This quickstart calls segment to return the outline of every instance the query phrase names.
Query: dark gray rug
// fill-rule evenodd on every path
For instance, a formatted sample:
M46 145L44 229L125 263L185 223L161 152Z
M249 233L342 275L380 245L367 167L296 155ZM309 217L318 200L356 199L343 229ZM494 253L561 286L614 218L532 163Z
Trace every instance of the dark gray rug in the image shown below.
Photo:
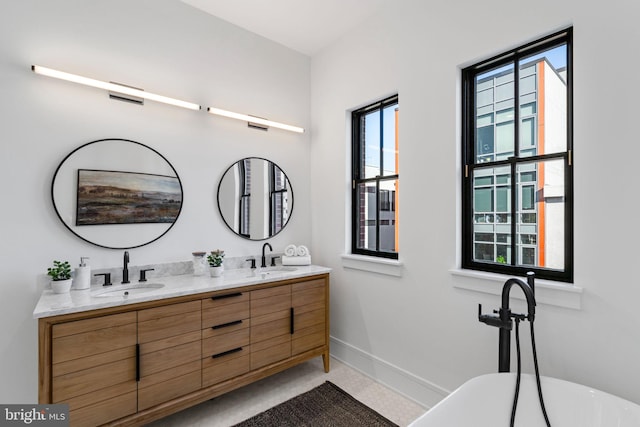
M335 385L328 381L323 384L238 424L234 427L354 427L362 426L399 427L375 411L363 404Z

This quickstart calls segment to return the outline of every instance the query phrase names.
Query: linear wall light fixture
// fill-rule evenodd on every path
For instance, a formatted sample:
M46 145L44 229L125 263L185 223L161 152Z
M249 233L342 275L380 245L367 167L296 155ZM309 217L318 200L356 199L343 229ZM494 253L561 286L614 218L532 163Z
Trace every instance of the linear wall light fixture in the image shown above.
M89 86L131 96L172 105L193 110L201 110L200 105L168 97L121 85L114 83L101 81L44 67L36 65L32 65L32 71L39 74Z
M285 124L248 115L233 112L225 110L212 107L206 109L211 114L232 118L248 122L250 124L255 124L264 126L277 128L294 132L300 133L304 133L304 128L299 127Z

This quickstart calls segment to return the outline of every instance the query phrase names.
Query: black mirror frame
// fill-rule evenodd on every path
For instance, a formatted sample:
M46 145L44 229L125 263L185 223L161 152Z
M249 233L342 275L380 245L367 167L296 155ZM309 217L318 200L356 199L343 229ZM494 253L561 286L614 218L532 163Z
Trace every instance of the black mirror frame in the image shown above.
M117 250L138 248L154 242L164 236L176 223L181 213L184 202L184 190L179 175L171 163L161 154L156 150L146 145L136 141L120 138L106 138L86 143L78 147L68 154L59 164L53 176L51 187L51 200L56 214L64 226L76 236L86 242L96 246L108 249L117 249ZM57 175L64 164L70 157L83 148L96 143L104 142L106 141L116 141L129 142L143 147L151 151L156 154L168 164L178 180L182 197L179 210L173 223L163 232L158 236L144 243L132 246L109 246L94 242L76 233L63 219L56 205L54 194L54 189Z
M223 221L230 231L231 231L237 236L250 241L260 241L267 240L281 233L287 226L292 216L294 205L294 194L293 187L289 178L282 168L276 163L266 158L254 156L249 156L238 160L230 165L221 176L218 185L216 196L217 205L219 213ZM254 159L263 160L276 166L285 176L291 196L291 205L289 215L287 221L277 233L263 238L254 238L248 237L235 231L225 218L220 205L220 188L227 173L238 163L247 159Z

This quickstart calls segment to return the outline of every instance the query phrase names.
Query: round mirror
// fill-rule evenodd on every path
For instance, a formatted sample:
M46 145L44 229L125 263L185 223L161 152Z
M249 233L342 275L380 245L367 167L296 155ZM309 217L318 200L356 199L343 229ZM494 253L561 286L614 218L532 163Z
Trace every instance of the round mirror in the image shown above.
M293 206L293 193L290 182L284 172L274 163L265 159L253 157L240 160L229 167L221 178L218 188L218 206L222 217L228 227L239 236L252 240L262 240L272 237L281 231L286 225L290 218Z
M182 185L175 169L161 154L149 147L134 141L122 139L104 139L91 142L81 146L65 157L54 174L51 191L54 207L58 216L65 226L78 237L97 246L114 249L127 249L142 246L157 240L171 228L179 216L182 206Z

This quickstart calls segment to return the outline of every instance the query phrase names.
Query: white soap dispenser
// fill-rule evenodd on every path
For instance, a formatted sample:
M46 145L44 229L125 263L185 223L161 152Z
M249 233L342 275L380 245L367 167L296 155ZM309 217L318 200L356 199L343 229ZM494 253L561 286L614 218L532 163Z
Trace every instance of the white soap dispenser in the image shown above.
M90 289L91 279L91 274L90 267L86 264L85 260L90 259L87 257L81 257L81 261L79 267L76 267L73 282L73 289L79 290L86 289Z

